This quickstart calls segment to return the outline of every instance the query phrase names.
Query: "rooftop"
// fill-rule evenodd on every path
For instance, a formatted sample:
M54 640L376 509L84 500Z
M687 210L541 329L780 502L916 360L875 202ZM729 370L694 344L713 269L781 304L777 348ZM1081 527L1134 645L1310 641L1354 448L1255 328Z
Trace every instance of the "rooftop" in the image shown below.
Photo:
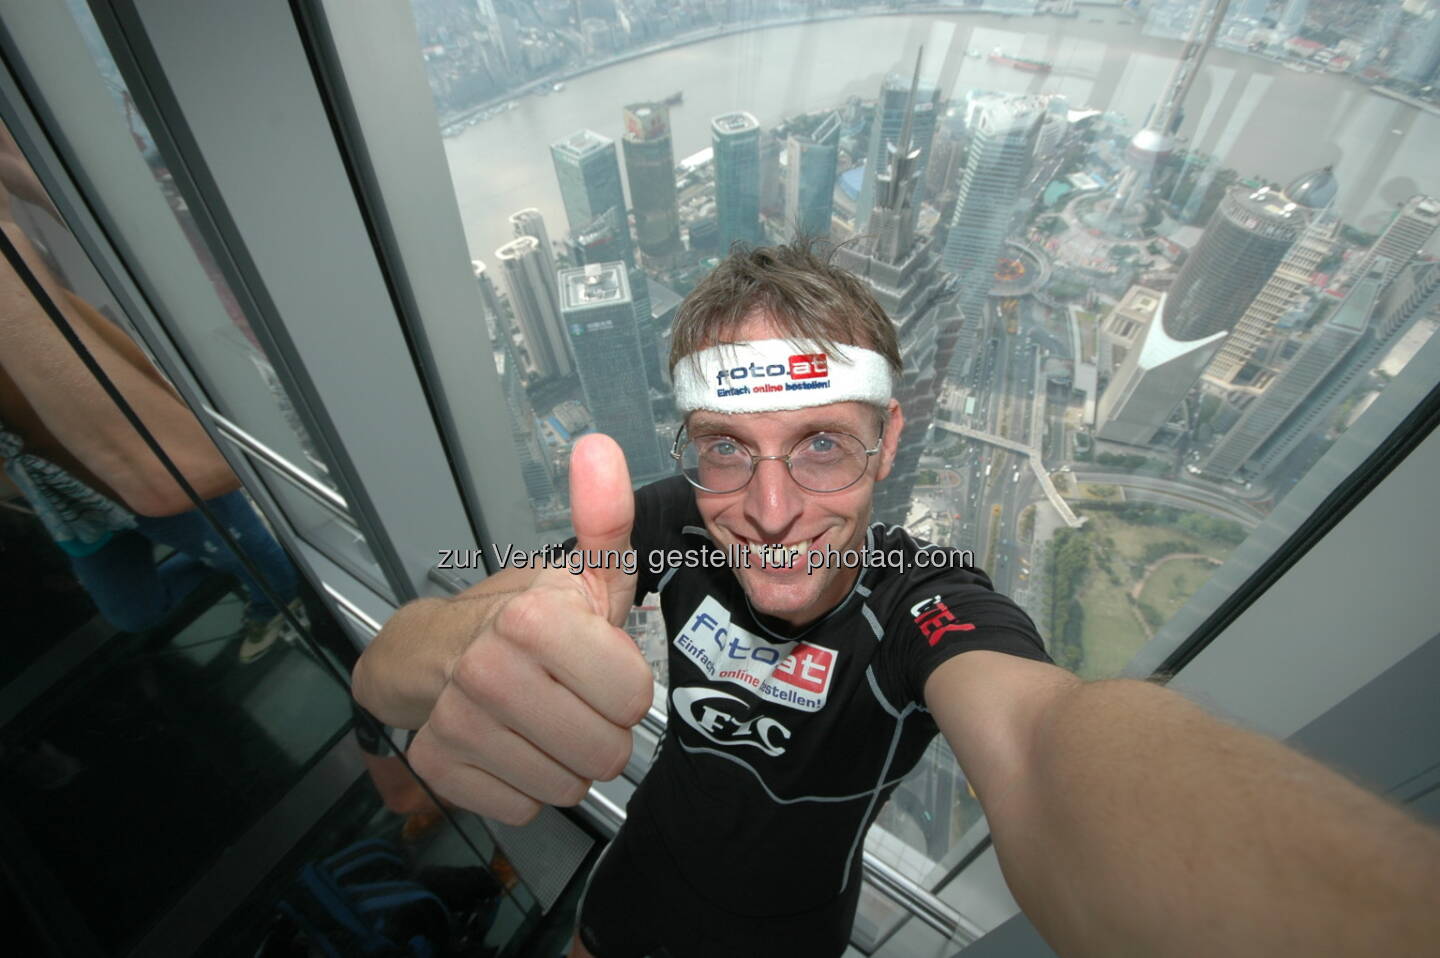
M1168 334L1160 317L1165 298L1163 294L1156 306L1155 317L1151 322L1137 364L1141 369L1150 370L1162 366L1191 352L1224 338L1227 334L1224 330L1196 340L1184 341L1175 339Z
M558 277L562 309L567 312L630 301L630 291L625 265L619 261L559 270Z
M1306 173L1292 181L1284 190L1285 197L1292 202L1314 209L1322 209L1330 205L1338 192L1338 182L1331 167L1327 166Z
M712 129L718 134L732 135L758 129L759 123L752 114L742 111L736 111L715 116L711 121Z
M571 155L577 158L592 154L614 143L610 138L592 130L582 129L571 134L552 145L552 149Z
M539 250L539 242L534 236L524 235L514 239L497 249L495 253L496 257L502 260L518 259Z

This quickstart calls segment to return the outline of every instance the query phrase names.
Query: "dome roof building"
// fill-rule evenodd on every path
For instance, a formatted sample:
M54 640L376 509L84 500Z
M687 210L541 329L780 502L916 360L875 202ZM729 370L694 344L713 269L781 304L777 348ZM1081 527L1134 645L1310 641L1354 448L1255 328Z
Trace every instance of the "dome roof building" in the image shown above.
M1283 191L1285 198L1298 205L1312 209L1324 209L1332 203L1338 192L1338 181L1334 175L1332 167L1328 166L1306 173L1292 181Z

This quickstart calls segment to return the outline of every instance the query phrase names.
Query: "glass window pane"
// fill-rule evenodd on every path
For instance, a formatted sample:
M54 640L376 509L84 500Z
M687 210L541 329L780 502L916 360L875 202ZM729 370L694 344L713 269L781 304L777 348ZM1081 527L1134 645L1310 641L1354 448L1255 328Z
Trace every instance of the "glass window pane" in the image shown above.
M663 365L672 310L734 239L784 241L800 226L850 246L836 257L864 277L895 323L910 375L900 389L908 421L895 471L877 493L876 516L940 544L973 551L978 565L1035 619L1055 661L1088 679L1119 675L1182 608L1197 614L1196 593L1286 498L1343 432L1384 441L1364 412L1434 333L1440 296L1437 83L1440 19L1413 4L1165 2L1068 9L1075 17L1032 16L1044 6L1018 0L1004 14L846 16L778 24L793 5L711 5L643 12L412 1L472 261L482 288L537 518L564 526L566 453L575 435L593 428L617 435L644 481L653 445L677 425ZM921 881L936 881L985 834L979 808L947 748L935 746L882 810L865 848ZM577 321L585 305L562 301L566 268L620 262L626 303L646 289L650 308L613 309L602 338ZM647 412L612 405L600 373L623 366L651 387ZM667 642L650 608L631 616L631 633L658 665Z
M18 916L67 953L241 954L360 950L355 937L334 923L339 900L356 907L368 881L417 903L410 911L383 907L384 932L414 948L495 953L532 932L543 908L493 836L472 822L459 832L406 769L377 725L350 701L347 680L359 650L310 588L186 406L120 324L109 295L6 129L0 129L0 226L25 268L0 259L4 322L0 355L0 549L6 641L0 659L0 815L7 824L4 855L28 883ZM185 501L21 278L33 276L138 417L205 501L203 510ZM278 478L274 490L291 516L339 554L366 552L342 508L321 506ZM330 898L307 878L316 874L335 884Z
M167 330L204 387L215 410L310 481L337 494L339 490L322 451L305 424L299 407L286 387L224 275L168 169L87 6L69 4L99 76L110 93L117 116L122 117L136 150L153 175L155 196L172 215L187 254L203 275L203 282L192 288L193 297L185 302L164 304L173 323ZM270 481L270 491L282 503L295 503L297 509L287 517L301 534L321 550L335 549L334 559L382 595L394 596L352 519L314 508L281 482Z

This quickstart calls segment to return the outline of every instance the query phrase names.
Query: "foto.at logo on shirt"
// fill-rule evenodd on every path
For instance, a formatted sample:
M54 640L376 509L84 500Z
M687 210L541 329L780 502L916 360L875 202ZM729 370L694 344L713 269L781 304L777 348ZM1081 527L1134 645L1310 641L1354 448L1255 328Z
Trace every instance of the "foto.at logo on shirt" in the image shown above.
M839 656L836 650L806 642L769 642L733 622L730 612L712 596L707 596L674 638L675 647L704 672L708 679L741 686L765 700L803 711L814 712L825 706Z

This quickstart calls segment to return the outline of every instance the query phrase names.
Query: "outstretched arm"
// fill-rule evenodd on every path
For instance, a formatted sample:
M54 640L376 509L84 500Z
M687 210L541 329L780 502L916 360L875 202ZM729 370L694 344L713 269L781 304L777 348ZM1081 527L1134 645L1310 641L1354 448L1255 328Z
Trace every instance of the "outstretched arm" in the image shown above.
M937 669L926 685L926 700L985 807L1002 870L1018 902L1050 944L1062 955L1424 954L1439 939L1440 833L1327 768L1274 740L1220 722L1175 692L1147 683L1125 680L1082 683L1055 667L978 650L958 656Z

